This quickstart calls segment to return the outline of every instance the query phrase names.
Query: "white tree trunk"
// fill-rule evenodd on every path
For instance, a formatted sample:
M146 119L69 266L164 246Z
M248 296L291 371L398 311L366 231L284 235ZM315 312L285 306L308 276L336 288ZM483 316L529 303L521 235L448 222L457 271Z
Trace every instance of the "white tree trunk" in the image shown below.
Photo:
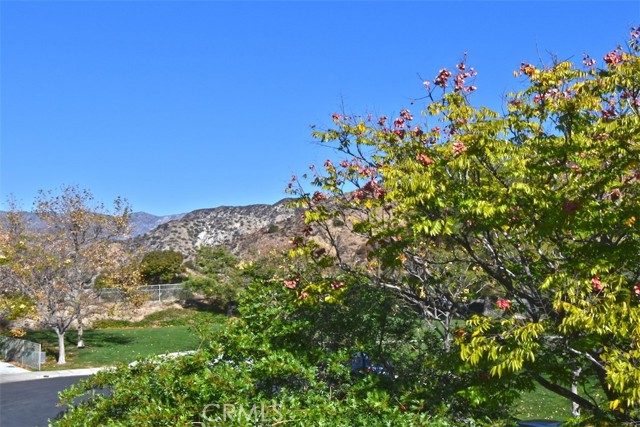
M578 384L577 380L581 372L581 368L577 368L577 369L573 371L573 380L571 385L571 389L572 393L578 395ZM572 416L576 418L580 416L580 405L574 402L572 402Z
M58 360L57 364L64 364L66 363L64 337L65 333L64 332L60 333L58 328L55 329L56 333L58 337L58 345L59 349Z
M77 341L77 348L84 348L85 346L83 338L83 335L84 331L82 318L78 318L78 325L77 334L78 332Z
M447 314L445 320L444 325L443 325L445 330L444 345L444 350L448 353L451 349L451 343L452 339L451 330L451 319L449 314Z

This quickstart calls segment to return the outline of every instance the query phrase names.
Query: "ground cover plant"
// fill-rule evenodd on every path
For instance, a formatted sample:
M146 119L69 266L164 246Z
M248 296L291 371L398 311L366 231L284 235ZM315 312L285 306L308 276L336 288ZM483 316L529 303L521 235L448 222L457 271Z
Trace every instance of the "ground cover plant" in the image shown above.
M196 318L204 320L209 320L218 323L224 323L224 316L210 309L206 306L201 310L191 308L173 307L155 311L147 315L142 319L137 321L122 319L103 319L95 321L92 326L96 329L121 328L145 328L175 326L190 326Z

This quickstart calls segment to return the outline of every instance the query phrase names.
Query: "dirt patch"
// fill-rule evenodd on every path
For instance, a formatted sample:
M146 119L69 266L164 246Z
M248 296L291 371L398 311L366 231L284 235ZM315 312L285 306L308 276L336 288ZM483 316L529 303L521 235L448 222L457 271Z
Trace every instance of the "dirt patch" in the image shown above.
M139 307L129 307L114 309L110 306L101 307L105 310L97 310L97 312L88 319L89 326L98 320L124 320L132 322L138 322L142 320L147 316L154 313L172 308L182 309L184 307L177 301L170 301L168 302L148 302Z

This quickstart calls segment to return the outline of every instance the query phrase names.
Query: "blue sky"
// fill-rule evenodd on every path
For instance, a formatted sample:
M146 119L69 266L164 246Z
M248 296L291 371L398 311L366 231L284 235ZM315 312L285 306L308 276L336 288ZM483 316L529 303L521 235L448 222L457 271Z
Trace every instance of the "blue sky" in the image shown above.
M477 70L475 103L499 109L503 94L519 87L512 73L522 61L534 63L549 62L551 55L580 62L584 51L601 61L603 55L626 41L630 26L640 24L640 1L578 1L416 2L207 1L0 1L0 209L6 208L6 199L11 194L28 210L39 189L54 190L68 184L91 190L97 199L108 203L118 195L128 199L134 210L162 215L218 206L275 202L287 196L283 190L293 173L304 173L310 163L319 163L334 154L312 141L309 125L330 126L332 112L395 116L400 109L409 107L418 118L419 104L409 106L409 100L423 95L422 79L432 79L442 67L452 68L468 52L468 64Z

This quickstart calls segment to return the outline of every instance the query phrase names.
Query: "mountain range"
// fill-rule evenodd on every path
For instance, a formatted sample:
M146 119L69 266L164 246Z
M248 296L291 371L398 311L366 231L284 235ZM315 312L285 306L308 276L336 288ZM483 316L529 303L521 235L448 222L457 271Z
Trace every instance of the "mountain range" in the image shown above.
M131 215L131 221L130 221L132 232L132 238L148 232L165 223L180 219L186 215L185 213L162 216L159 216L144 212L136 212Z
M174 250L180 252L188 259L194 257L200 246L224 246L241 259L251 259L265 255L271 251L288 247L293 236L305 227L299 210L290 206L290 199L284 199L272 205L260 204L244 206L224 206L171 215L159 216L144 212L136 212L131 215L131 244L144 252L159 250ZM27 227L36 231L44 229L44 224L35 213L22 212ZM6 212L0 212L0 222L6 217Z
M179 214L163 216L158 216L144 212L137 212L132 213L130 222L132 231L130 236L134 237L147 232L167 222L180 219L187 214ZM44 229L45 226L43 221L35 213L24 211L21 212L25 224L28 229L37 231ZM0 211L0 221L2 221L6 218L7 212L3 211Z
M306 234L326 249L330 249L324 235L305 226L301 209L292 207L289 199L284 199L274 204L257 204L245 206L223 206L174 215L158 216L143 212L133 213L131 217L132 234L129 240L132 246L144 252L152 251L173 250L182 253L186 259L193 259L201 246L224 246L240 259L249 260L268 255L272 252L291 248L291 242L294 237ZM344 225L339 221L326 225L332 229L335 243L341 247L347 257L353 261L366 261L366 240L343 230ZM43 229L44 225L35 213L24 212L26 225L33 230ZM0 212L0 222L6 216L6 212Z

